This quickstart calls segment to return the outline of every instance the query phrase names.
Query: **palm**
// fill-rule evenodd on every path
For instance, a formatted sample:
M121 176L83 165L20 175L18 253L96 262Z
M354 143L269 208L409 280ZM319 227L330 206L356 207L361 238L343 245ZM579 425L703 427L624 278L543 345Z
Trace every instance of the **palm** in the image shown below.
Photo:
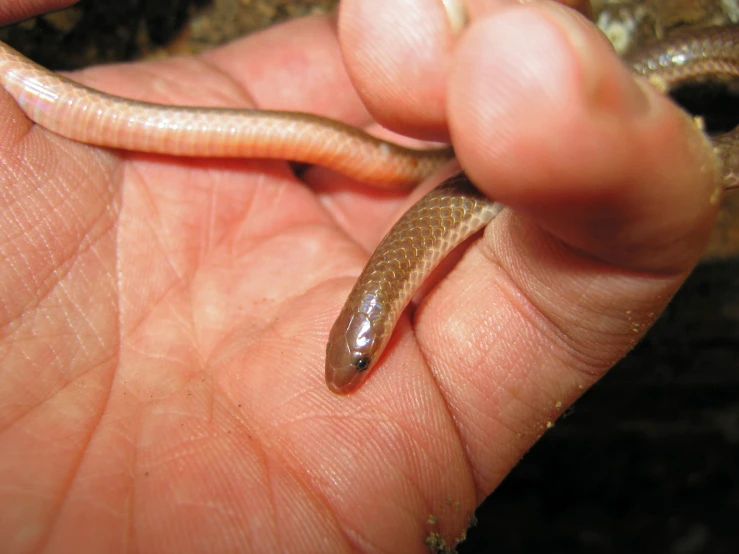
M8 266L3 282L5 315L2 451L16 453L4 466L2 478L36 494L6 500L36 513L56 504L60 508L39 514L40 535L26 536L27 547L48 533L51 544L79 543L79 519L98 518L100 506L108 513L87 538L104 544L128 525L136 525L142 548L157 537L179 552L197 537L245 535L248 541L286 537L343 542L341 521L370 516L343 511L370 494L387 509L428 511L426 485L418 482L411 460L400 463L398 442L410 432L424 452L447 470L450 435L418 434L430 412L380 397L382 427L365 418L350 424L345 417L358 408L354 399L333 397L322 382L326 333L364 256L316 196L279 162L181 160L132 154L121 156L69 142L31 126L6 98L2 109L13 115L17 131L6 143L3 190L9 193L5 208L28 216L22 221L4 218ZM444 489L469 508L473 500L468 480ZM397 506L389 500L400 479L418 491ZM350 452L372 432L373 445L363 445L363 458L336 460L343 448ZM350 190L334 201L350 213L357 199ZM117 73L107 68L96 84L101 87ZM342 483L336 498L326 498L332 482ZM460 450L451 457L461 464ZM460 513L450 523L463 523Z

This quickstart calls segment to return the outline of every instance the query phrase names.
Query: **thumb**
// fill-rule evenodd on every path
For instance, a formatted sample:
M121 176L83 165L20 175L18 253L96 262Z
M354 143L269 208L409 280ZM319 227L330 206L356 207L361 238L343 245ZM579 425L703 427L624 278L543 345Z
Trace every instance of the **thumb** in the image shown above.
M454 50L449 88L448 117L457 157L470 178L483 192L533 220L551 234L572 247L610 264L637 271L678 273L689 270L697 260L711 230L720 194L718 167L709 142L695 126L691 118L645 82L636 80L593 25L572 11L548 2L535 5L513 6L471 23Z

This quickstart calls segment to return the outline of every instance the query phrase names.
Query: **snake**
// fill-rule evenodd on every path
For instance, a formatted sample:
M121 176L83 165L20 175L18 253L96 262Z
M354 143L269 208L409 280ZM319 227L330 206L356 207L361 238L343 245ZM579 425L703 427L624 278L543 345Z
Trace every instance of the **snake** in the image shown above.
M72 140L96 146L177 156L281 159L325 166L360 181L392 189L407 188L421 181L454 156L450 148L412 149L374 137L356 128L324 117L297 112L168 106L131 100L91 89L37 65L6 44L0 42L0 83L31 121L53 132ZM481 194L463 173L457 173L432 190L400 217L376 248L358 278L328 336L325 364L325 382L333 393L344 394L357 390L380 358L401 315L426 278L451 251L494 219L505 207ZM665 92L684 84L706 81L729 81L739 77L739 25L682 30L643 48L625 58L635 74L646 77ZM739 186L739 131L735 129L711 138L716 156L721 164L724 189Z

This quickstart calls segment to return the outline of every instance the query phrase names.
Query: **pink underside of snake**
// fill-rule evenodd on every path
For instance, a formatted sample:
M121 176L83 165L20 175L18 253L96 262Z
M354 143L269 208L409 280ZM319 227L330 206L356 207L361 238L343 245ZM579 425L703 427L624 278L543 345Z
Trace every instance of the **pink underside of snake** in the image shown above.
M167 106L129 100L90 89L38 66L7 45L0 43L0 82L32 121L62 136L88 144L119 149L189 157L254 158L279 159L326 166L360 181L387 188L400 188L416 184L453 156L450 149L416 150L375 138L354 127L307 113Z
M418 151L377 139L342 123L303 113L162 106L124 99L86 88L34 64L8 46L0 43L0 83L14 98L30 120L58 134L83 143L112 148L181 156L264 158L289 160L326 166L358 180L389 188L405 187L421 181L452 156L450 149ZM380 357L404 308L439 262L462 241L486 225L503 207L485 198L461 174L445 181L406 212L377 247L354 287L329 336L325 369L327 386L336 393L352 392L359 386ZM734 26L706 29L679 34L632 56L629 61L636 72L670 88L681 83L709 79L727 80L739 77L739 33ZM728 189L739 184L739 137L736 130L714 139L715 150L724 167L724 184Z

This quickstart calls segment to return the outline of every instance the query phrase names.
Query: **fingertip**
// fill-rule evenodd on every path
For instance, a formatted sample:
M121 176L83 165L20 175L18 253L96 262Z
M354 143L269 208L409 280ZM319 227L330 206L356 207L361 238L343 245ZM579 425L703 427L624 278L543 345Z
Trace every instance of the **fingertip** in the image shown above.
M385 127L405 135L425 140L448 141L449 137L446 113L448 76L457 39L471 20L490 16L511 5L520 5L520 0L345 0L340 4L338 29L345 62L351 78L365 105L376 120ZM557 0L563 4L558 8L590 14L589 0Z
M484 176L501 172L517 179L521 188L520 162L525 157L531 158L523 177L537 183L566 148L561 134L574 124L590 118L599 104L609 111L626 108L617 104L630 97L636 110L644 110L643 95L620 65L612 59L610 48L587 21L560 6L544 4L533 6L512 6L489 17L477 19L461 38L456 51L450 79L448 117L454 145L464 169L475 179L484 180ZM632 94L623 93L630 85Z
M695 262L710 227L711 215L715 210L716 172L707 141L693 128L685 128L690 119L655 91L637 82L596 29L582 17L553 3L509 7L491 17L479 19L468 28L457 47L450 82L448 115L453 142L459 162L472 180L490 196L535 219L541 226L569 245L608 262L637 269L677 272Z
M341 5L339 16L339 35L348 71L365 104L377 121L388 128L406 135L429 140L446 140L446 80L448 69L449 53L454 42L454 33L441 0L378 0L371 2L360 0L345 0Z

